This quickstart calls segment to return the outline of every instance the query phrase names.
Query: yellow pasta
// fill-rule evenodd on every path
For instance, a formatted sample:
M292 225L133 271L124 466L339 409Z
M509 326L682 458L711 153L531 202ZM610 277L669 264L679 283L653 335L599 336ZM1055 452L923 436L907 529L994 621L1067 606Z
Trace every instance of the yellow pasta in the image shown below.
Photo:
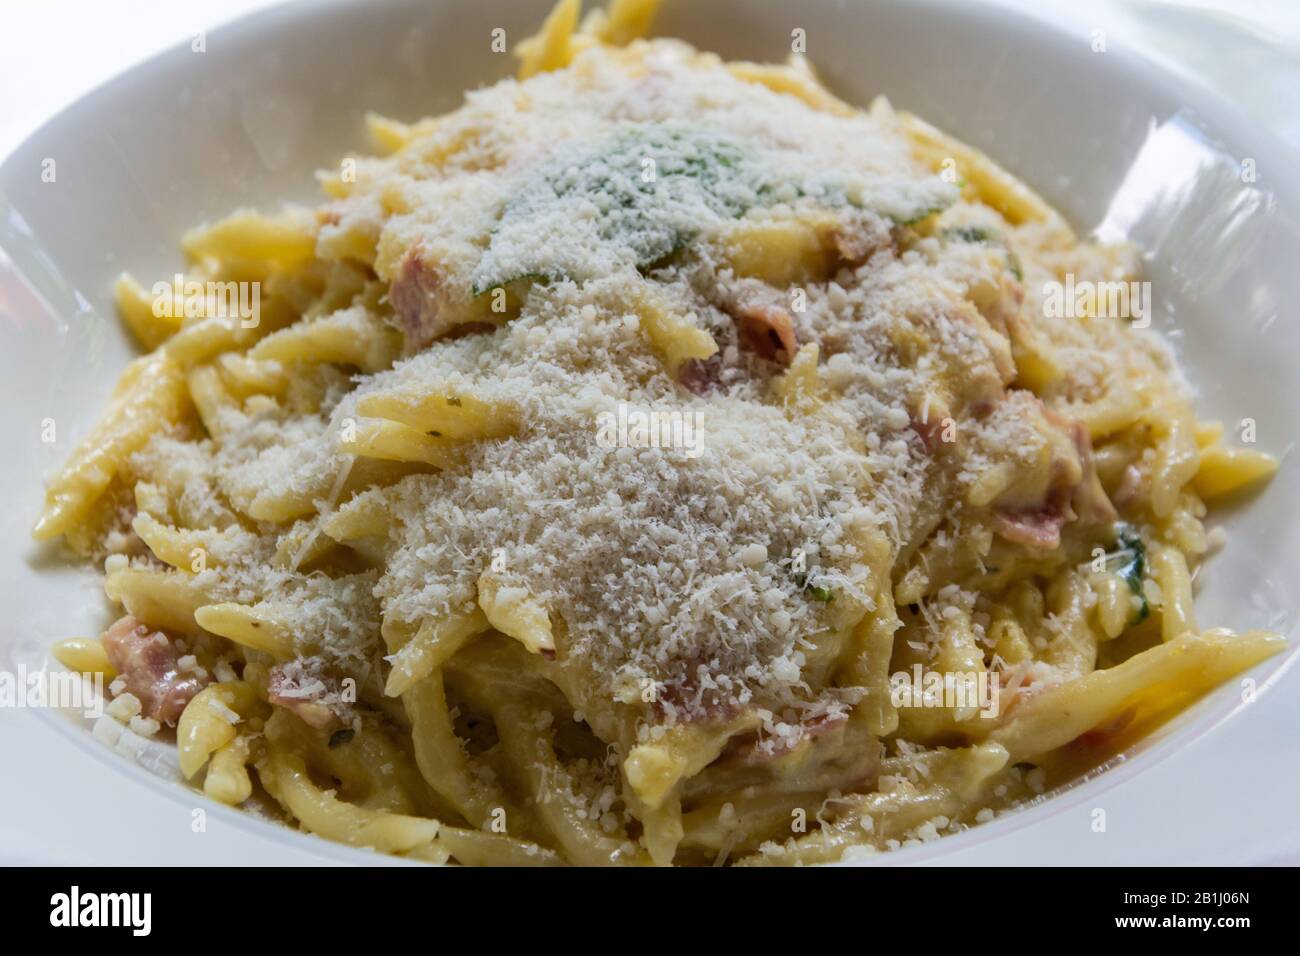
M1082 243L1044 199L982 153L880 99L865 113L828 92L801 54L784 65L730 63L648 35L655 0L617 0L582 17L580 0L560 0L534 36L515 45L521 79L483 89L450 114L408 123L369 113L365 125L378 156L347 156L319 178L327 198L319 209L242 210L185 234L186 273L149 288L124 273L113 288L124 323L147 354L128 366L100 423L51 479L35 533L104 564L106 593L122 614L99 640L63 640L52 651L67 668L111 680L116 718L174 725L182 775L226 805L275 801L287 822L328 839L438 865L749 865L823 863L896 848L982 823L1100 767L1204 694L1280 650L1275 634L1200 629L1192 588L1218 535L1207 531L1208 504L1261 486L1278 462L1252 447L1225 446L1223 426L1200 421L1169 357L1115 310L1102 283L1137 281L1141 257L1129 244Z
M412 636L395 650L393 665L384 691L390 696L399 696L417 682L428 676L449 659L473 637L488 628L488 621L481 611L476 610L468 614L454 615L445 619L424 622Z
M555 653L555 640L547 611L526 589L509 586L488 571L479 576L477 588L479 602L488 624L504 634L516 639L532 653Z
M400 353L400 338L377 317L363 311L347 310L289 327L264 338L247 354L252 361L305 362L315 363L328 362L356 366L364 371L372 372L388 367Z
M1159 587L1161 598L1161 629L1164 640L1169 641L1196 630L1193 608L1192 584L1185 557L1181 552L1166 546L1159 546L1150 551L1153 578Z
M293 639L289 630L270 613L263 609L227 602L202 606L195 610L194 617L197 623L206 630L235 642L243 646L266 653L277 659L286 660L293 656Z
M999 212L1012 226L1027 222L1047 223L1060 228L1065 228L1060 216L1026 185L1013 177L982 153L948 136L914 115L900 112L899 120L906 134L915 143L918 154L938 172L947 168L968 182L980 200Z
M181 768L186 777L193 777L207 762L214 753L235 740L237 723L250 710L256 699L251 687L242 681L212 684L203 690L187 705L178 723L177 742Z
M503 437L516 431L518 426L518 412L508 405L483 401L471 395L427 393L412 393L391 392L365 395L356 407L361 415L392 420L419 430L429 436L456 439L479 439Z
M687 359L710 359L718 350L718 346L710 334L693 323L690 317L676 313L656 296L647 293L641 296L638 304L641 324L648 339L670 369L676 369Z
M189 408L181 370L164 355L155 354L137 359L125 372L114 391L108 412L62 470L47 486L44 510L34 530L37 539L46 540L68 532L75 525L88 519L89 513L114 479L126 469L128 457L145 443L153 433L183 419Z
M725 232L721 240L724 256L739 275L760 278L775 286L786 286L793 283L825 278L833 261L829 232L836 222L831 216L810 219L779 218L775 217L742 220Z
M390 461L419 463L444 468L454 463L462 456L463 446L440 435L433 435L399 422L376 420L367 420L357 424L354 436L342 438L340 449L354 455Z
M1207 501L1225 497L1250 486L1271 475L1277 470L1278 462L1264 453L1251 449L1232 448L1217 445L1201 451L1193 485L1198 495Z
M204 792L217 801L232 806L238 806L252 795L252 780L247 769L250 748L246 737L236 737L216 750L211 757L204 780Z
M313 256L316 236L315 224L311 216L305 213L290 212L271 218L248 210L232 214L219 222L190 231L182 241L187 254L196 259L209 258L240 261L264 261L279 268L289 268L306 262Z
M538 34L520 43L516 52L521 61L519 75L522 80L538 73L563 68L569 61L573 52L574 33L577 26L582 0L560 0L545 20Z
M100 674L109 682L116 676L118 671L111 665L101 642L95 639L81 638L71 638L56 643L51 650L56 659L70 669L81 673Z
M760 84L776 92L795 96L814 109L842 116L852 115L852 108L838 99L817 82L814 77L796 67L746 63L733 63L728 67L732 74L745 81Z
M318 788L311 782L301 757L273 750L265 761L266 773L258 774L273 796L312 832L352 845L393 853L410 851L432 843L439 831L439 821L383 811L366 810L346 803Z
M611 0L607 10L597 8L590 11L582 24L581 32L594 37L603 43L618 46L625 45L646 35L656 12L659 0Z
M155 349L180 329L184 313L183 309L159 310L156 306L156 299L142 287L133 277L124 273L116 281L114 289L115 302L123 319L142 348L149 350Z
M1281 639L1258 631L1238 636L1213 630L1201 635L1188 635L1146 651L1113 668L1095 672L1076 681L1043 691L1018 708L1009 721L989 738L1005 747L1015 760L1025 760L1041 756L1119 715L1125 707L1138 703L1144 695L1196 695L1279 650Z
M154 626L178 633L195 633L200 626L195 619L196 611L208 601L208 594L186 573L172 571L162 572L126 566L110 569L106 577L105 591L110 600L118 603L131 615Z

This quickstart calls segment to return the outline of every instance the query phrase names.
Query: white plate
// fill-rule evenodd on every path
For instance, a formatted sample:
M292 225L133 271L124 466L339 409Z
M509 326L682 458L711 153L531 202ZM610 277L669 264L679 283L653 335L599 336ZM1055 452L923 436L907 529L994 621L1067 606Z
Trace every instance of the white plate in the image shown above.
M132 350L111 306L110 282L123 268L145 277L168 276L182 266L176 240L185 228L239 206L316 198L312 172L363 146L361 119L367 108L408 120L456 106L463 91L511 73L512 58L490 52L491 29L504 26L512 43L536 28L550 0L491 3L480 0L335 0L278 7L211 32L201 54L184 45L131 70L56 116L0 165L0 445L3 449L0 584L8 624L0 632L0 670L43 659L43 649L59 637L95 632L108 618L94 580L26 542L42 479L87 431ZM658 28L730 57L781 60L796 26L806 30L809 52L832 88L861 105L879 92L981 148L1038 188L1082 229L1132 237L1148 247L1158 326L1171 336L1200 392L1203 415L1256 421L1260 447L1284 455L1296 444L1300 386L1293 365L1300 353L1300 202L1291 154L1263 131L1244 125L1231 105L1115 48L1095 53L1089 39L998 8L956 2L713 0L707 4L668 0ZM1250 675L1264 691L1247 705L1236 681L1212 694L1117 767L1052 800L959 836L882 858L881 862L1201 863L1300 860L1296 799L1300 789L1300 675L1286 672L1294 650ZM363 861L374 858L227 811L122 759L58 712L0 709L6 780L0 792L0 857L12 861L200 863ZM1294 631L1300 540L1293 531L1300 478L1290 460L1253 504L1216 517L1230 530L1229 545L1202 574L1199 615L1203 623ZM207 831L194 833L193 810L207 809ZM54 420L57 441L42 443L45 420ZM1094 830L1097 809L1106 810L1106 832ZM55 183L41 179L54 161ZM1243 162L1257 180L1243 183Z

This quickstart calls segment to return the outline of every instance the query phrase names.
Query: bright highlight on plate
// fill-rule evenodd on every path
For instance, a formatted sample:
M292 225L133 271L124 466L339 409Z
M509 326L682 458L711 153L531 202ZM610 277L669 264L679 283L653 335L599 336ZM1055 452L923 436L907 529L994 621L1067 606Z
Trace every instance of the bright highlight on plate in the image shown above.
M1197 419L1170 352L1147 327L1152 305L1135 248L1081 241L1043 199L978 152L879 99L864 113L833 97L798 53L785 66L727 63L673 40L647 40L654 0L617 0L580 20L579 0L561 0L536 36L518 45L522 77L468 94L462 109L409 125L372 115L375 158L348 158L319 178L329 198L318 210L240 211L184 236L189 271L151 286L124 275L115 289L122 317L147 353L127 369L98 428L51 483L36 532L106 566L106 591L123 615L101 638L55 648L65 665L110 679L110 714L144 734L175 731L182 772L217 801L265 805L311 833L413 859L470 864L793 864L897 847L983 822L1104 763L1206 691L1281 649L1276 635L1200 629L1194 615L1191 576L1210 548L1205 505L1265 479L1276 463Z

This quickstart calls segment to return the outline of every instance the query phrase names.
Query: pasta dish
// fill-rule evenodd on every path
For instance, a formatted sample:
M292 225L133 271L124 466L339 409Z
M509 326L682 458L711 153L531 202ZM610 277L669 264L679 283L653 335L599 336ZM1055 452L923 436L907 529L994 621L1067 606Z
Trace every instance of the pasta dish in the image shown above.
M318 176L327 198L317 209L240 210L185 234L186 272L150 287L124 274L114 290L122 318L145 352L126 369L99 424L50 483L35 533L102 565L117 619L98 639L66 639L54 651L66 667L103 677L112 699L97 736L174 736L181 773L216 801L263 811L320 836L416 860L470 864L781 864L830 862L930 840L1005 814L1102 765L1202 694L1281 649L1279 636L1199 627L1192 578L1223 533L1205 529L1206 505L1263 480L1277 464L1194 415L1191 391L1151 323L1138 249L1083 240L1038 195L982 154L880 98L862 111L832 96L797 50L784 66L725 61L675 40L646 39L655 0L620 0L580 18L579 0L560 0L535 36L517 46L521 76L470 93L457 111L412 123L370 115L374 156L350 156Z

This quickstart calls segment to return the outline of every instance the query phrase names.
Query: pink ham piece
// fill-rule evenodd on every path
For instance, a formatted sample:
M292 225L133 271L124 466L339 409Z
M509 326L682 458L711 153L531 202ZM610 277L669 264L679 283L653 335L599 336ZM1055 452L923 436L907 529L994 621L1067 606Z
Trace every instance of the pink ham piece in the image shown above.
M128 614L115 622L101 638L111 664L126 683L125 689L140 700L142 715L174 726L187 704L209 681L192 674L181 674L178 663L179 655L169 636L163 631L150 629Z
M444 283L433 266L424 259L421 248L417 246L407 252L390 287L388 297L404 333L407 351L413 352L425 347L450 328L448 319L450 299Z
M920 440L921 445L927 455L933 455L943 444L944 421L941 417L931 414L925 421L913 413L910 417L910 428Z
M996 510L993 515L994 530L1006 540L1038 550L1049 551L1059 547L1061 529L1072 515L1065 500L1053 498L1043 508L1028 510Z
M272 667L268 680L268 699L273 705L281 707L293 713L309 726L318 730L337 730L349 722L349 709L340 699L338 692L321 677L313 673L300 661L293 661Z
M720 375L722 366L720 357L716 355L706 360L688 359L682 362L678 369L677 375L679 383L694 395L703 396L710 392L721 388Z
M741 306L733 315L737 325L741 347L766 359L788 365L793 359L798 347L793 325L793 318L785 309L775 305L754 303Z
M1073 507L1083 521L1094 524L1109 524L1117 520L1118 514L1103 487L1096 469L1094 455L1090 437L1085 425L1078 421L1071 421L1070 426L1071 434L1083 468L1083 475L1074 492Z
M1077 518L1087 524L1110 524L1117 516L1096 472L1094 455L1089 435L1083 423L1069 418L1035 400L1046 424L1068 436L1073 456L1064 455L1054 460L1051 481L1040 506L998 507L992 515L994 531L1008 541L1037 550L1048 551L1059 547L1062 527Z

